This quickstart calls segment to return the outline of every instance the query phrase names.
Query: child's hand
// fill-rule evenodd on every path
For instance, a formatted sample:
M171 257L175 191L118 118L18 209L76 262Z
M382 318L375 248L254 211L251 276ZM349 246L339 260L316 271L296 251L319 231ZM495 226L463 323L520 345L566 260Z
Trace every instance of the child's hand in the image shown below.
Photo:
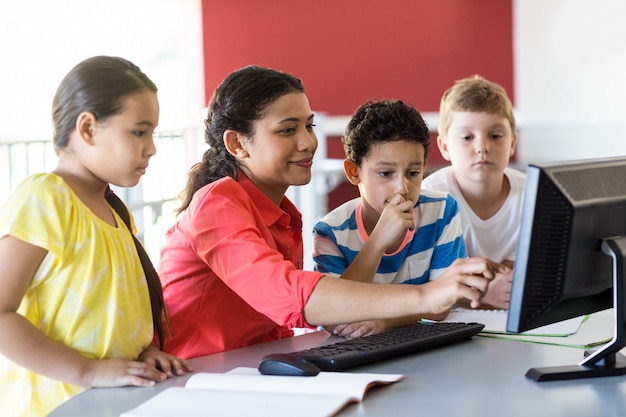
M403 238L407 230L414 230L416 222L413 209L414 203L409 200L405 200L400 194L395 194L386 204L375 227L370 236L370 237L378 240L382 246L386 248L395 244L398 240Z
M508 309L511 291L513 272L507 274L497 273L494 279L489 284L487 292L481 302L488 307L500 309Z
M159 350L155 345L152 344L142 352L139 357L140 361L147 363L162 371L169 377L176 375L182 375L186 372L191 372L194 370L187 361Z
M352 339L384 332L387 328L384 320L369 320L371 321L356 322L356 323L337 325L332 329L332 333L341 336Z
M98 387L135 386L152 386L157 382L163 381L168 378L165 373L160 371L152 364L139 361L133 361L122 359L89 359L86 371L85 380L89 381L85 386L92 387Z

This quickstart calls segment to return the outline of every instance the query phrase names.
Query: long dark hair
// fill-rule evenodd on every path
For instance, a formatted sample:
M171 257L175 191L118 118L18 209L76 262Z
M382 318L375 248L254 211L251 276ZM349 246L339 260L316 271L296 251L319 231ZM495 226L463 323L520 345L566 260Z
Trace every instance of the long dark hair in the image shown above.
M58 87L52 105L53 137L55 149L59 150L67 146L70 134L75 128L78 115L83 112L92 112L96 119L102 121L123 111L124 99L131 94L147 90L157 93L157 87L135 64L122 58L107 56L95 56L82 61L69 71Z
M263 117L265 109L276 100L286 94L295 92L304 94L304 88L301 81L292 75L272 69L252 65L242 68L231 73L224 79L214 92L209 105L207 118L205 122L205 142L209 145L209 149L204 153L202 161L194 165L190 170L186 187L182 194L183 202L177 213L182 212L188 207L195 192L207 184L227 176L237 179L238 168L236 159L226 150L223 140L225 130L234 130L249 138L254 135L254 123Z
M110 206L114 209L123 220L131 235L147 281L151 304L153 321L154 327L159 340L159 347L163 348L165 339L165 327L169 328L169 320L165 308L161 283L157 272L142 244L132 232L129 212L126 206L120 198L108 187L105 196L105 197Z
M135 64L122 58L107 56L96 56L87 59L76 65L64 78L57 89L52 106L53 136L54 146L57 151L67 147L70 135L75 128L78 115L83 112L92 112L97 120L103 121L110 117L121 113L124 109L124 99L131 94L147 90L157 93L157 87ZM150 296L153 322L162 348L165 335L164 325L167 321L160 280L141 244L133 234L139 257L143 267ZM107 201L118 213L129 227L130 221L126 206L115 194L107 193Z

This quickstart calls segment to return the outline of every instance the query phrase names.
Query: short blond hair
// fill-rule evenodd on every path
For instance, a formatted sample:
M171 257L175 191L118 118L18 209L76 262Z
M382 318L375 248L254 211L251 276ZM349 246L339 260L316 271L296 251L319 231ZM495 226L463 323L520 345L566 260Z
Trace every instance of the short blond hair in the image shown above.
M452 121L452 112L456 111L471 112L483 112L500 115L509 121L512 131L516 132L516 123L511 102L504 88L498 84L487 80L478 74L470 77L458 80L454 84L454 85L444 92L441 100L439 114L439 124L438 128L439 134L446 135Z

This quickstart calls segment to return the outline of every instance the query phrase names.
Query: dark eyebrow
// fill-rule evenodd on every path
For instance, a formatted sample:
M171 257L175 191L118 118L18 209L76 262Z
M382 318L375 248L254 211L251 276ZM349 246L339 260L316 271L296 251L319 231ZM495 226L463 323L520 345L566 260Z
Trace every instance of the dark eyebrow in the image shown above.
M397 165L397 164L393 162L382 161L378 161L377 160L376 165L385 166L393 166Z
M142 126L140 125L151 127L155 126L154 125L154 123L150 121L141 121L134 124L137 126Z
M287 122L299 122L300 120L299 118L295 117L291 117L281 120L278 122L279 124ZM307 121L311 120L314 118L314 114L311 114L307 119Z
M377 163L376 161L376 165L381 166L394 166L398 165L397 163L393 162L382 161L378 161ZM411 165L416 166L423 166L424 164L424 162L418 161L414 161L416 162L412 162Z

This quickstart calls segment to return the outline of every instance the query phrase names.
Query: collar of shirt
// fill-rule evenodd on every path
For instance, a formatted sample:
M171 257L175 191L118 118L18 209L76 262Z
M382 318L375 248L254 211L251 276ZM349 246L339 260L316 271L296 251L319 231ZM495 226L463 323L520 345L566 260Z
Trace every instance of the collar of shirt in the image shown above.
M363 212L363 204L362 199L358 204L355 211L355 219L359 235L363 242L364 243L370 238L367 232L364 224L362 210ZM398 249L392 253L384 253L383 257L384 256L393 256L399 253L413 240L415 234L415 230L406 230L404 238ZM414 211L417 211L418 203L414 207Z
M255 203L265 222L268 227L276 223L281 227L286 228L290 226L295 230L301 230L302 226L302 215L293 203L286 197L283 198L279 207L266 195L241 171L238 172L238 182L250 196Z

